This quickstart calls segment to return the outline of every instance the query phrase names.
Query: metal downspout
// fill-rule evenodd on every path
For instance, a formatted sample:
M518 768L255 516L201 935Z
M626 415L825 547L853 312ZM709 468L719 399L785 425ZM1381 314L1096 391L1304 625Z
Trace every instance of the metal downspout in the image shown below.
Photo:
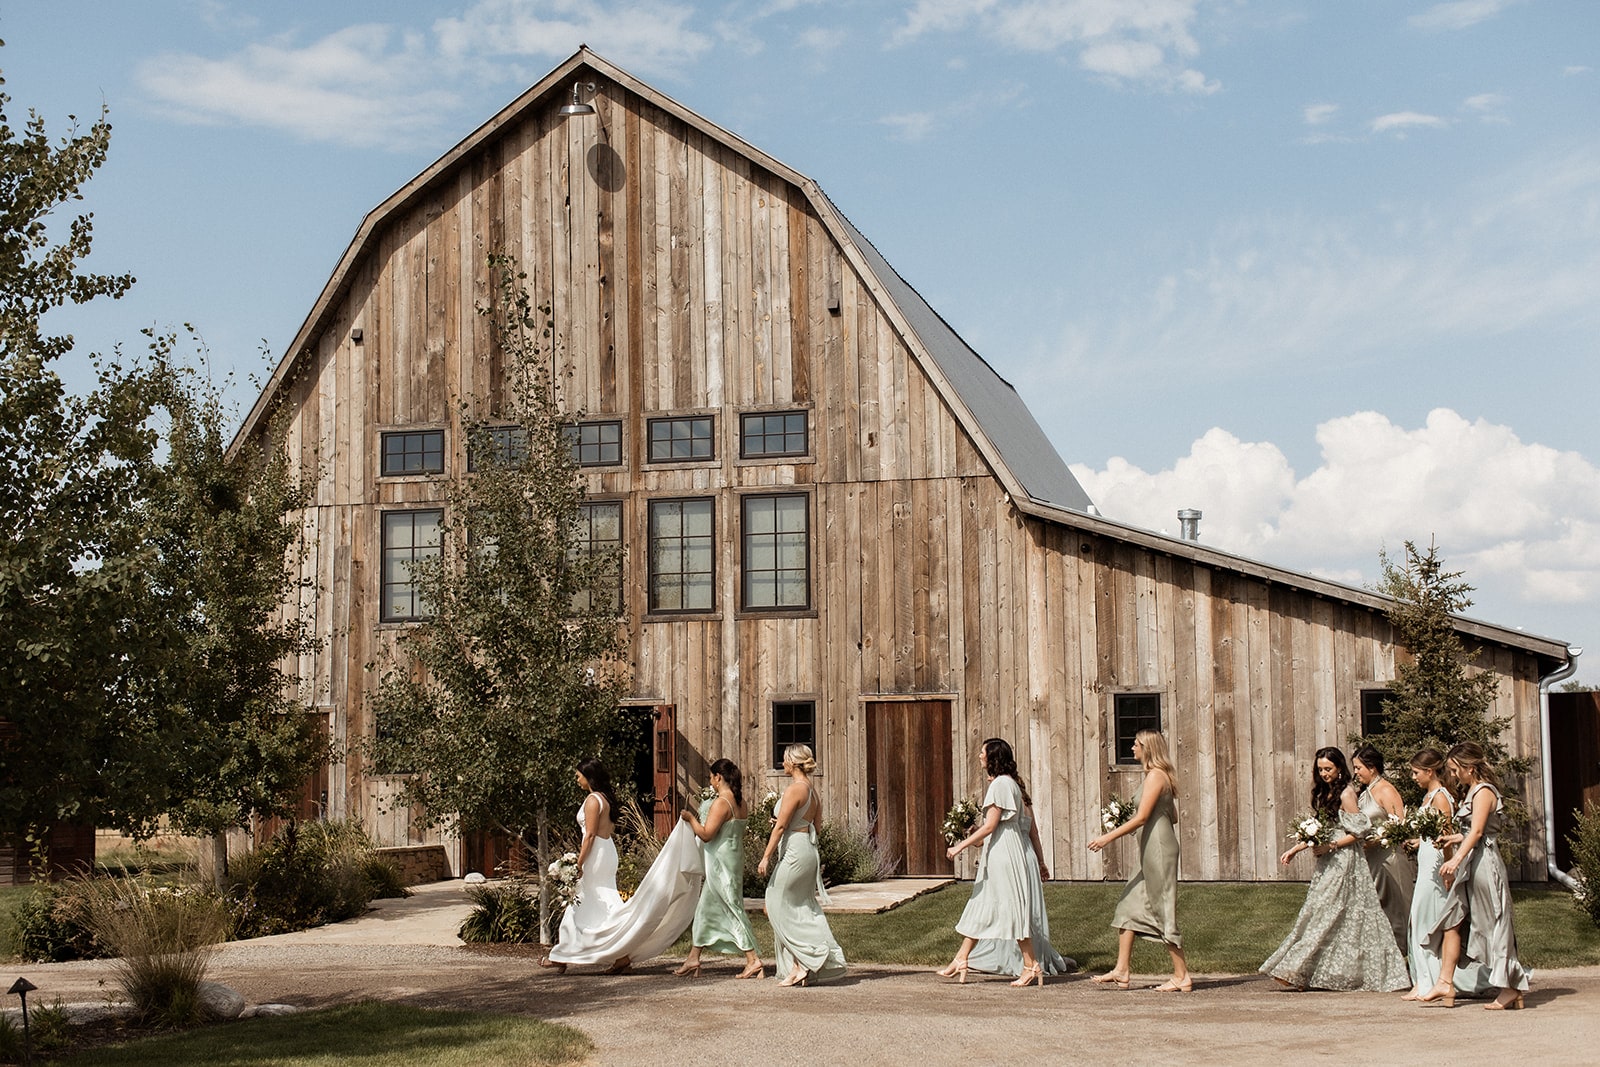
M1567 646L1568 659L1565 665L1539 679L1542 774L1547 852L1547 867L1551 878L1571 889L1576 889L1576 883L1572 877L1558 868L1556 860L1556 842L1553 783L1551 775L1550 754L1552 745L1549 700L1549 689L1551 685L1572 675L1576 669L1576 662L1583 650L1578 646Z

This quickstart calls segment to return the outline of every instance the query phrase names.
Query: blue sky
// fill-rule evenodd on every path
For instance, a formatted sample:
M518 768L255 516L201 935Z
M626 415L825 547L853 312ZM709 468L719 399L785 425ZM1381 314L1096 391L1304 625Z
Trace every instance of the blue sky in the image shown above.
M214 0L38 1L0 8L1 56L14 125L31 106L57 131L107 105L115 128L111 161L89 189L99 270L131 270L141 281L123 302L60 314L85 351L137 344L139 328L196 324L218 368L257 373L286 346L364 214L583 43L817 181L891 262L1019 390L1105 515L1173 532L1178 507L1202 508L1202 540L1260 559L1362 585L1376 578L1379 548L1431 537L1479 589L1472 614L1590 647L1577 676L1600 683L1600 7L1590 0L966 0L665 3L574 0L459 0L254 4Z

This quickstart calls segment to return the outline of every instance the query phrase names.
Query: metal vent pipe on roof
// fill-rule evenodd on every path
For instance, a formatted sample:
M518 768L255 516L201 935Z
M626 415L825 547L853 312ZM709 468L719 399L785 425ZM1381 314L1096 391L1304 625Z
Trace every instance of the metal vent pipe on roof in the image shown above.
M1181 509L1176 513L1180 524L1180 539L1197 543L1199 539L1199 523L1202 516L1202 511L1195 509Z

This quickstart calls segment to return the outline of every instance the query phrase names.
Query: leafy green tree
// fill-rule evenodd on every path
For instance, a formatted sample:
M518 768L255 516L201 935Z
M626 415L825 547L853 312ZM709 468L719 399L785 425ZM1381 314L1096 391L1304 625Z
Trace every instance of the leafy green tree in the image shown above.
M148 636L132 623L126 607L140 588L150 550L128 510L156 444L148 422L156 371L97 361L97 387L83 397L70 394L54 365L73 347L70 335L50 336L40 320L52 309L122 295L133 282L132 276L86 273L78 268L92 247L92 217L82 213L60 224L51 216L82 196L78 190L105 161L111 129L105 117L54 142L36 113L18 131L7 120L10 97L0 92L0 469L0 629L0 836L35 840L56 821L82 821L134 825L154 816L162 803L165 756L155 720L126 713L130 697L121 666L141 651Z
M225 832L255 817L288 814L293 796L326 755L327 747L310 718L296 677L284 668L317 644L308 621L299 609L299 596L313 585L299 574L303 553L295 513L310 501L276 428L230 452L227 417L217 388L174 360L176 337L151 337L152 363L166 369L159 404L167 422L161 435L163 457L147 477L140 509L153 551L142 608L146 630L162 636L160 655L129 668L154 667L149 683L174 751L168 808L176 825L185 832L213 837L213 876L221 883L226 863Z
M582 759L603 754L619 718L618 702L626 683L626 633L614 609L618 559L614 554L584 552L578 534L585 493L551 381L549 312L532 307L522 275L504 257L490 257L498 279L496 304L478 311L490 317L507 367L502 426L476 421L468 435L477 472L450 485L440 560L419 563L412 574L433 616L406 633L372 701L377 729L369 750L379 767L409 772L398 802L419 805L426 823L466 831L497 830L536 854L540 872L553 859L548 812L576 802L573 770ZM541 893L541 929L548 929L549 899Z
M1352 743L1370 742L1382 752L1387 766L1402 770L1420 748L1431 746L1443 752L1463 741L1479 742L1508 783L1531 769L1529 759L1511 756L1501 737L1511 719L1491 715L1502 679L1493 670L1470 671L1477 653L1468 653L1455 628L1453 618L1470 607L1472 586L1463 580L1462 572L1447 570L1436 544L1423 551L1407 540L1399 562L1380 552L1381 576L1375 590L1394 598L1387 614L1395 632L1396 641L1411 657L1398 662L1389 695L1383 702L1385 725L1382 733L1352 739ZM1421 800L1414 784L1405 773L1391 776L1410 804ZM1508 812L1516 817L1519 809L1508 802Z

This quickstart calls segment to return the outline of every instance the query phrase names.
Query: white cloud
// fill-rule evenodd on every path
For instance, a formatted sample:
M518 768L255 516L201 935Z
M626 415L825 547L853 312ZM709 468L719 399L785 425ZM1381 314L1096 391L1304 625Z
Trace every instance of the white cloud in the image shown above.
M1468 188L1454 200L1391 201L1366 213L1343 216L1263 213L1226 221L1174 267L1139 283L1120 276L1104 287L1071 293L1072 312L1045 356L1031 368L1036 388L1109 380L1108 375L1190 374L1195 353L1203 353L1210 374L1241 378L1293 365L1418 359L1441 345L1469 344L1479 351L1524 330L1600 330L1600 150L1537 159Z
M1324 124L1332 119L1339 109L1339 105L1322 103L1305 106L1302 113L1305 124L1315 126Z
M1178 508L1202 509L1201 539L1205 543L1251 557L1348 581L1351 574L1375 575L1378 549L1436 537L1453 567L1465 569L1470 581L1525 603L1579 603L1600 596L1600 468L1581 455L1522 441L1507 427L1436 408L1421 427L1409 430L1372 411L1329 420L1316 428L1321 460L1316 470L1298 478L1276 444L1242 441L1218 427L1209 431L1167 470L1148 472L1115 457L1101 471L1075 464L1072 469L1104 516L1147 528L1175 530Z
M1408 19L1409 24L1416 28L1432 30L1455 30L1464 29L1491 18L1521 0L1452 0L1436 4L1427 10Z
M1369 125L1370 130L1374 133L1396 132L1402 135L1408 130L1418 128L1443 128L1449 125L1447 121L1437 116L1411 111L1389 113L1373 119Z
M1461 102L1461 106L1466 110L1478 116L1480 121L1499 125L1511 122L1505 115L1506 97L1500 93L1480 93L1475 96L1470 96Z
M893 131L892 135L895 139L905 141L917 141L926 138L936 126L936 116L930 112L916 112L886 115L879 118L878 123L888 127Z
M447 60L457 61L499 56L563 59L585 43L610 60L639 71L675 72L711 47L711 38L688 27L694 10L686 5L645 1L606 4L600 0L480 0L459 17L443 18L433 23L440 53Z
M542 63L565 58L585 42L608 58L640 71L675 72L712 46L710 38L688 27L694 10L684 5L643 1L606 4L600 0L479 0L460 15L437 20L430 31L409 31L382 24L353 25L302 45L291 34L267 39L221 59L176 52L141 63L136 80L158 107L184 122L267 127L309 140L330 141L360 147L403 149L431 141L436 130L465 121L454 113L462 99L456 88L472 77L526 79L516 60L533 57ZM777 0L780 8L806 0Z
M1115 82L1144 85L1171 91L1200 94L1216 92L1221 85L1185 63L1200 51L1192 32L1201 0L917 0L893 35L890 43L902 44L930 34L963 32L972 27L1009 48L1029 52L1076 50L1082 69Z
M1570 65L1563 68L1562 72L1564 76L1572 77L1589 73L1593 69L1589 66L1585 65Z
M421 35L401 33L387 26L369 24L348 27L299 48L282 39L253 44L228 59L216 60L187 54L166 54L141 63L135 75L140 85L158 104L183 121L211 124L231 123L276 128L305 139L341 142L363 147L404 145L434 127L458 101L452 91L418 89L430 83L431 55Z

